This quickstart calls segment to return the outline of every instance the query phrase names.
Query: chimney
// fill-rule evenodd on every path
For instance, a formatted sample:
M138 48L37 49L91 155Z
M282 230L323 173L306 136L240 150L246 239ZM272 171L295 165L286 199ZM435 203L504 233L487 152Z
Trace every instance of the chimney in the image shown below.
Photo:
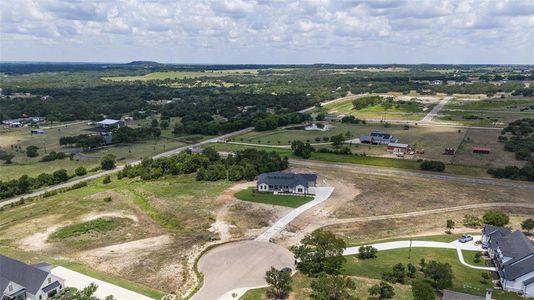
M491 300L492 293L492 289L488 288L486 289L485 300Z

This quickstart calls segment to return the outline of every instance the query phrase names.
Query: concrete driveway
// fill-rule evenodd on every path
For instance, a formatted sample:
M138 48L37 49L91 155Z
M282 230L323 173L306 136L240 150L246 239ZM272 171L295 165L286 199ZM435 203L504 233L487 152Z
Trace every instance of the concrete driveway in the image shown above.
M279 245L272 243L248 240L223 245L215 248L203 255L198 264L199 271L204 274L204 286L190 299L195 300L213 300L228 297L228 292L235 290L244 292L249 288L265 286L265 273L272 266L279 269L283 267L290 267L294 270L294 256L290 251Z
M103 299L109 295L113 295L115 299L120 300L153 300L153 299L133 291L99 280L60 266L52 269L51 272L54 275L64 279L66 287L74 287L80 290L86 287L91 283L95 283L98 287L95 293L96 297Z
M276 222L263 233L256 238L257 241L269 241L275 234L279 233L292 221L307 210L321 203L329 198L332 193L334 189L333 187L316 187L316 193L313 200L302 205L296 208L280 219Z

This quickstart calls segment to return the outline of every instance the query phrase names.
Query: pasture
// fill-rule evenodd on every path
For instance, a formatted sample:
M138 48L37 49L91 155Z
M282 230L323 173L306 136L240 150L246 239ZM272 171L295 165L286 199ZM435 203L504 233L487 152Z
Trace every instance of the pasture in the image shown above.
M235 70L217 70L195 71L179 71L159 72L155 72L144 75L138 76L127 76L107 77L103 77L102 80L121 81L138 81L161 80L169 79L174 80L187 79L207 77L221 77L231 75L257 75L259 70L253 69L237 69Z
M360 119L373 120L402 120L417 121L422 119L426 114L432 110L438 100L436 97L435 101L407 101L402 104L395 105L391 108L386 110L382 105L373 105L357 110L353 109L353 103L354 99L349 99L328 104L323 106L327 113L333 115L352 115Z

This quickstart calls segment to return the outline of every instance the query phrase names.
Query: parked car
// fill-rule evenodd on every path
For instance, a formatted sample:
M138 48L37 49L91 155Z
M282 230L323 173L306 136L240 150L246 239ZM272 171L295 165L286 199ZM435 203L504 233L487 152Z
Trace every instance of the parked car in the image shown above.
M291 273L292 271L293 270L289 267L285 267L283 268L279 271L286 273Z
M473 240L473 237L470 235L463 235L459 238L459 242L461 243L465 243Z

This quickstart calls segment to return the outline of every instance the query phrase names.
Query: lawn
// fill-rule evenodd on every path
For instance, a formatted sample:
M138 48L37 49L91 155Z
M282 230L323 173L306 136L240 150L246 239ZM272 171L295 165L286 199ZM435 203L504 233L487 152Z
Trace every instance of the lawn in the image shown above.
M314 199L313 197L303 196L281 195L275 195L271 193L262 193L256 192L255 188L249 188L235 193L235 197L241 200L245 201L283 206L295 208L300 206Z
M306 300L310 299L311 290L310 286L312 279L297 272L292 278L292 291L288 299L301 300ZM379 280L357 277L352 277L356 284L356 288L351 293L351 295L359 299L375 299L369 297L368 289L373 285L379 282ZM239 298L241 300L267 300L266 294L267 288L260 288L258 289L252 289ZM405 285L394 284L395 299L412 299L412 295L410 287Z
M416 248L411 248L411 255L409 249L402 249L379 251L377 259L365 260L361 260L354 256L348 256L347 261L344 265L344 274L352 276L371 277L369 278L381 279L383 273L390 271L395 264L400 263L406 264L411 263L417 266L423 257L427 262L433 260L450 264L454 275L452 290L477 295L484 296L486 288L491 287L491 284L487 284L481 283L481 275L484 271L468 268L460 263L457 256L456 250L452 249ZM494 299L515 299L513 293L507 293L495 290ZM472 263L475 252L469 251L463 251L467 255L466 261ZM417 275L422 277L422 274Z
M463 125L501 128L512 121L523 118L530 118L534 117L534 110L522 111L501 111L483 110L477 111L455 110L441 110L434 120L443 122Z
M475 110L486 110L490 111L493 110L514 112L518 112L522 109L534 105L534 98L507 98L503 99L495 99L473 100L450 100L444 108L447 109Z

